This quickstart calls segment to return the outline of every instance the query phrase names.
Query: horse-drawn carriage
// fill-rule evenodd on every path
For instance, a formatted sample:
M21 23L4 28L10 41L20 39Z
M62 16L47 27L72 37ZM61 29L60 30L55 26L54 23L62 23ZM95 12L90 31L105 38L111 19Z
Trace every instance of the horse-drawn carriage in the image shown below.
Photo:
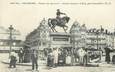
M89 63L96 63L100 62L101 58L102 53L101 55L101 53L103 52L97 49L92 48L92 49L79 48L77 49L76 49L73 51L74 53L75 62L78 62L83 65L85 65ZM78 61L77 60L78 58Z
M91 48L93 49L87 49L88 60L87 61L91 63L93 62L96 63L100 62L102 53L102 51L97 49Z

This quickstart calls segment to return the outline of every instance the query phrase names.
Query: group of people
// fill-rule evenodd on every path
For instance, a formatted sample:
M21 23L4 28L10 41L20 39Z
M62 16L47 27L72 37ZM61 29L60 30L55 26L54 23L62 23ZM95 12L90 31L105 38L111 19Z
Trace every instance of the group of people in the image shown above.
M17 60L19 63L23 63L23 56L24 52L22 48L18 51L18 53L14 50L13 49L10 53L10 59L9 68L13 68L11 67L16 68L16 64ZM34 49L32 49L30 54L31 56L32 67L32 71L36 70L37 72L38 70L38 50Z
M79 65L83 65L84 63L84 59L86 59L86 50L85 52L84 48L79 48L77 51L77 57L75 53L74 55L75 55L74 57L71 49L55 48L52 48L54 49L50 49L47 57L47 66L51 67L55 67L61 65L72 65L73 59L75 61L77 61L81 64ZM75 58L72 58L73 57ZM77 59L78 60L76 60L76 59Z
M12 65L15 69L17 60L20 64L21 63L23 62L23 56L24 52L22 48L21 47L19 51L13 50L10 52L10 57L9 55L10 60L10 64L9 67L12 68Z
M87 49L86 49L83 47L75 49L77 48L67 48L69 49L65 48L66 49L62 48L58 48L56 47L54 48L50 48L48 51L48 53L46 53L47 61L47 66L52 67L56 67L60 65L74 65L71 63L75 63L76 62L80 64L81 65L86 65L91 58L92 60L92 56L94 58L96 58L96 55L99 59L101 57L99 53L98 54L98 55L95 53L92 55L89 54L88 56L88 52ZM20 49L18 52L18 54L16 54L15 50L12 50L10 54L10 62L9 66L11 69L12 65L15 69L16 65L16 62L19 60L19 63L22 63L23 61L23 53L24 55L23 51L24 53L23 49ZM32 70L38 70L38 50L34 49L31 49L31 53L29 54L31 54ZM109 64L111 62L110 53L114 51L115 50L111 50L107 45L105 48L105 61ZM112 61L115 62L115 56L113 56ZM17 56L20 58L18 60Z
M51 66L57 66L58 60L58 56L59 50L58 52L57 48L53 48L53 50L51 49L50 48L48 53L47 60L47 66L53 67Z
M114 55L111 57L110 53L113 52L115 52L115 50L111 49L110 47L106 46L105 49L105 63L106 61L108 65L111 61L114 65L115 63L115 55Z
M56 67L58 65L74 65L71 63L78 64L79 63L81 65L85 66L89 63L87 62L101 62L101 59L103 55L103 51L105 54L105 62L110 63L112 61L114 64L115 62L115 54L112 58L112 59L111 61L110 53L115 51L108 46L107 45L104 49L104 51L100 50L89 50L83 47L79 48L75 49L77 48L70 49L72 48L69 49L57 48L50 49L47 56L47 66L54 67Z

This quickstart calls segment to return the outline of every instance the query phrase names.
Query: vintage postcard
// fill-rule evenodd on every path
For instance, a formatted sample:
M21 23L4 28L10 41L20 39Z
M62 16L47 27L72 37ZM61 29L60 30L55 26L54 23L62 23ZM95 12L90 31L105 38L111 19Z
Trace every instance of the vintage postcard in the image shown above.
M115 72L115 0L0 0L0 72Z

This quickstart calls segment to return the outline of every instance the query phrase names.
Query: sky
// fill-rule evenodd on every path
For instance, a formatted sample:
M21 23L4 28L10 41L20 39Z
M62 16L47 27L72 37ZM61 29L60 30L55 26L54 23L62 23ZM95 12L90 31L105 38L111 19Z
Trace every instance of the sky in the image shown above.
M70 20L68 24L66 25L70 28L72 24L76 21L78 21L82 26L82 24L86 24L86 27L89 28L100 28L100 25L102 25L102 27L109 30L109 31L113 31L115 27L115 0L0 0L0 26L5 26L3 27L7 28L11 25L13 25L13 27L21 32L21 39L23 39L24 40L27 34L28 34L39 26L40 21L44 18L48 19L49 18L55 18L56 16L56 10L59 9L63 12L67 14L70 18ZM41 3L59 3L57 4L39 4ZM91 4L93 3L102 3L100 4ZM33 4L27 4L28 3L35 3ZM69 3L69 4L62 4L63 3ZM75 4L70 4L71 3L73 3ZM58 29L62 30L61 28ZM82 3L82 4L80 4L78 3ZM85 4L83 4L83 3L87 3ZM26 4L24 4L25 2Z

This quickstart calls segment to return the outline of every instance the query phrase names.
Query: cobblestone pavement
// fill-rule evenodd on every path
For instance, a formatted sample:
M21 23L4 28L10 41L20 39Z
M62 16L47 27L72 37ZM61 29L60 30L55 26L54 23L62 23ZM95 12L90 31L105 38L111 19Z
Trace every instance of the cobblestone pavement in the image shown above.
M104 64L103 66L97 67L90 67L76 66L66 66L53 68L49 68L45 66L39 66L39 72L115 72L115 65L109 64ZM7 58L8 60L8 54L0 54L0 72L32 72L31 67L32 66L21 66L17 65L17 68L8 68L9 65L7 64L2 63L1 61ZM34 72L36 72L35 70Z

